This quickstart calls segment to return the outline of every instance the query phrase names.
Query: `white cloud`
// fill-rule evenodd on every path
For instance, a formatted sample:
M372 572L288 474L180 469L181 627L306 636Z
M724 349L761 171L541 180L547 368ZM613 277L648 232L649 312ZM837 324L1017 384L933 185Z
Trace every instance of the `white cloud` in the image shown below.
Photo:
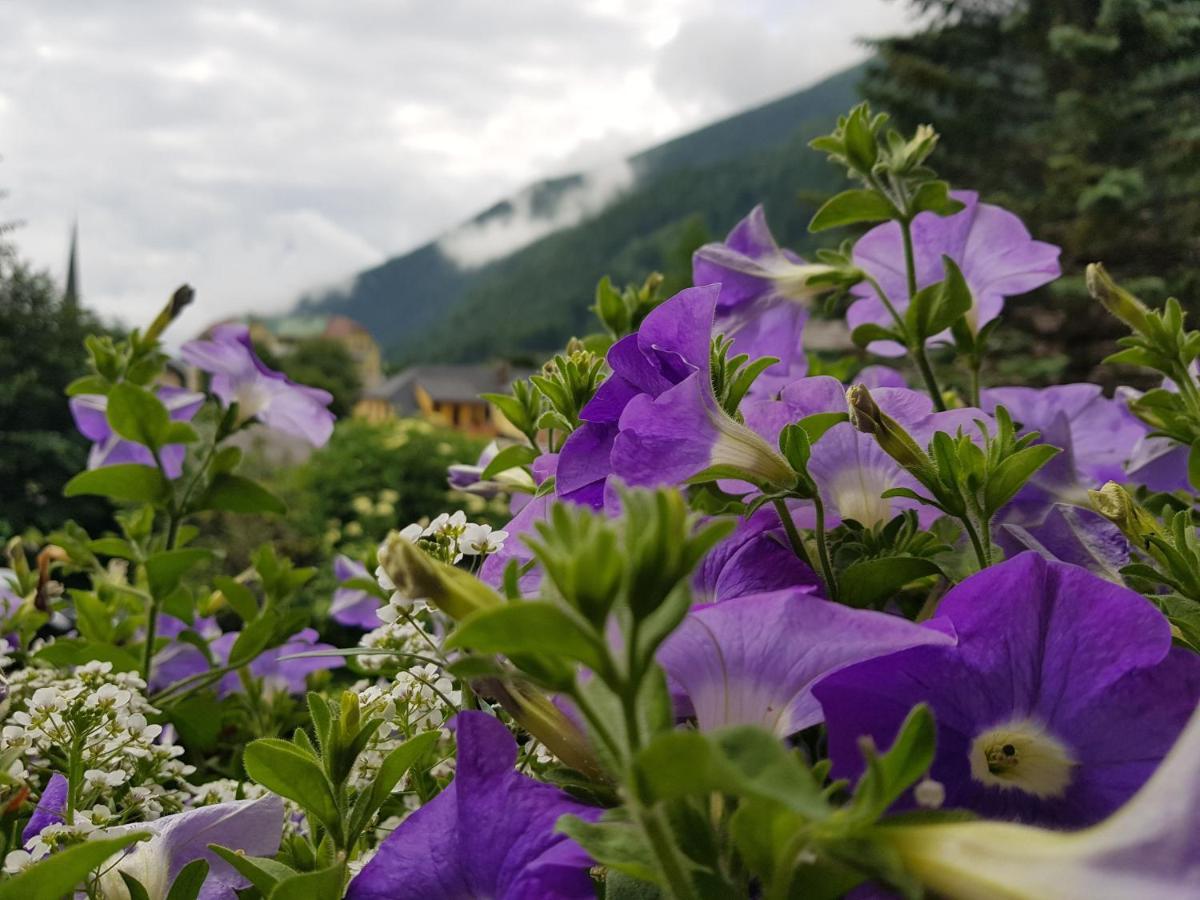
M623 159L586 172L578 184L569 185L555 198L553 208L546 211L535 211L534 204L536 192L534 188L526 188L514 195L505 211L491 215L481 221L473 221L451 231L438 241L438 248L462 268L474 268L515 251L557 230L574 225L599 212L615 198L633 186L635 179L634 167Z
M514 0L500 4L477 0L341 0L161 3L121 0L84 4L67 0L8 5L0 37L0 186L11 193L0 205L0 219L21 218L29 224L15 235L22 253L62 274L70 222L79 216L84 301L132 324L147 321L176 284L189 280L199 293L185 328L236 312L282 310L304 289L331 281L428 240L539 178L608 161L839 69L859 53L852 39L866 21L874 31L899 17L903 2L845 0L837 5L749 0L733 12L715 0ZM517 217L512 232L481 232L458 246L462 258L481 259L531 235L531 220ZM590 213L621 181L600 177L564 206L563 221Z

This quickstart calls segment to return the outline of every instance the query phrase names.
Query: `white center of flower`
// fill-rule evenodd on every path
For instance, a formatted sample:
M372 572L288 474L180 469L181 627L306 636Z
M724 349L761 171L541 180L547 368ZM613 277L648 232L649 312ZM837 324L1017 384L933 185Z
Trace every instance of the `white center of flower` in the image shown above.
M239 415L244 419L252 418L266 406L269 400L269 396L258 379L254 379L237 386L235 398L239 408Z
M881 497L882 493L892 486L888 473L873 468L856 465L838 473L831 481L829 488L831 497L839 515L844 519L852 519L868 527L891 520L891 499Z
M811 279L834 271L830 266L819 264L798 264L785 262L773 267L772 279L778 294L790 300L806 304L815 297L830 290L830 284L810 284Z
M979 734L972 743L969 753L971 773L975 780L986 785L1003 789L1018 789L1040 798L1061 797L1072 782L1074 768L1077 763L1068 747L1039 724L1030 720L1019 720L989 729Z

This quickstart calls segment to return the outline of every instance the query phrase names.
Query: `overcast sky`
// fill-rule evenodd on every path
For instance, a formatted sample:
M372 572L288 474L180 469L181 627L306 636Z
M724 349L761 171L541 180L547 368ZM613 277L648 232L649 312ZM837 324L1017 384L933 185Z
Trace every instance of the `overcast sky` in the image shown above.
M82 290L86 303L129 324L145 323L174 287L186 280L198 289L197 306L181 324L184 333L233 312L278 312L307 289L335 282L429 239L537 178L608 163L667 138L811 83L866 56L856 39L905 29L905 3L882 0L394 0L294 0L285 2L0 0L0 187L8 190L0 216L27 222L15 236L22 254L62 278L71 220L79 217Z

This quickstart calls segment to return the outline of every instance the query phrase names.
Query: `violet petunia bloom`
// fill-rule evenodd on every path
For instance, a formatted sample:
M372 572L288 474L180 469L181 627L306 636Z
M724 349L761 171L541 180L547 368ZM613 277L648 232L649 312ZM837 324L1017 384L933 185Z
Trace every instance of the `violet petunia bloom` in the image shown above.
M30 818L21 835L21 843L26 844L40 833L48 825L63 823L67 801L69 782L63 774L55 772L48 781Z
M1033 550L1049 560L1063 562L1082 567L1117 584L1124 584L1119 570L1132 561L1131 546L1120 529L1091 509L1069 504L1058 503L1051 506L1040 522L1023 525L1012 523L1003 524L996 532L996 541L1010 557L1024 550Z
M606 359L612 371L580 413L582 424L569 437L561 449L557 465L555 493L558 498L601 508L604 504L608 477L613 474L612 454L622 415L632 400L641 397L655 398L697 373L708 379L714 310L720 288L712 285L683 290L646 315L637 332L620 339L609 349Z
M813 596L808 589L790 589L751 595L693 609L662 647L657 657L678 693L686 698L701 730L754 723L784 737L823 720L821 708L812 694L812 686L825 676L853 663L921 645L945 646L954 644L954 637L885 613L855 609Z
M1145 432L1123 410L1122 402L1104 397L1100 386L1091 384L1067 384L1044 388L1012 387L990 389L983 392L982 407L990 413L1002 404L1022 431L1040 432L1039 442L1058 447L1063 451L1036 472L1000 516L1000 521L1025 524L1041 522L1052 503L1063 502L1090 508L1087 491L1099 487L1109 480L1124 480L1124 464Z
M915 478L883 451L873 437L859 432L848 421L831 426L812 447L808 470L818 486L830 524L849 518L869 527L886 522L905 509L916 509L923 525L929 525L939 514L935 509L903 497L883 498L884 491L901 487L925 493ZM845 390L841 383L829 376L814 376L791 383L782 390L778 400L748 400L743 409L747 425L773 442L785 425L815 414L847 411ZM928 444L937 430L953 435L960 431L980 438L976 420L990 427L990 418L978 409L968 408L937 412L926 394L904 388L880 388L870 394L882 410L898 422L922 447Z
M221 632L214 619L198 619L192 626L166 615L159 619L159 636L174 637L187 628L207 642L212 658L211 665L199 648L188 642L174 640L156 655L150 685L152 690L158 690L225 665L240 632ZM344 663L344 657L330 656L283 659L296 654L335 650L332 645L318 642L316 630L306 627L282 644L263 651L247 667L250 675L263 680L264 690L302 694L306 688L306 675L316 671L341 667ZM216 683L215 688L220 697L244 690L238 672L228 672Z
M77 428L81 434L93 442L87 462L87 469L95 469L110 465L134 463L149 466L157 465L149 448L123 438L113 431L107 420L107 398L103 395L83 394L70 398L69 406ZM156 393L167 409L172 421L189 422L203 404L205 398L203 394L172 387L159 387ZM159 450L166 476L174 480L181 474L186 451L185 444L169 444Z
M523 540L523 536L536 536L536 523L547 521L550 507L556 499L553 494L545 494L539 497L535 496L516 510L514 516L504 527L509 537L497 552L488 554L480 570L479 576L484 582L497 589L502 585L505 570L511 561L515 560L522 566L532 562L533 554ZM534 478L538 485L555 476L560 454L545 453L531 464ZM535 591L540 583L541 575L539 568L531 568L518 580L522 591L528 593Z
M763 209L760 204L734 227L723 243L708 243L696 251L693 258L693 281L695 285L720 284L720 294L716 309L715 330L731 339L733 354L745 353L752 358L770 356L780 360L763 373L752 388L753 393L766 395L807 372L807 361L802 344L803 331L812 299L829 288L809 284L810 279L833 271L829 266L805 263L798 255L779 247L768 227Z
M306 689L307 675L318 671L339 668L345 664L342 656L327 656L285 659L296 654L336 650L332 645L317 641L317 632L311 628L305 628L293 635L283 644L263 651L248 666L250 676L262 680L265 692L283 692L291 694L303 694ZM212 643L211 648L215 658L222 664L226 662L239 633L227 632ZM243 686L237 672L229 672L217 684L217 694L224 696L242 691Z
M966 579L946 596L928 626L949 625L958 636L957 646L923 646L852 666L825 678L813 691L825 712L834 777L856 778L863 768L859 739L867 735L880 747L890 746L904 717L919 702L929 703L937 723L937 752L928 776L944 785L946 806L970 809L985 816L1056 827L1086 827L1112 813L1144 783L1178 737L1200 698L1200 659L1188 650L1173 647L1169 623L1143 596L1072 566L1047 561L1033 553L1024 553Z
M1032 900L1088 898L1092 900L1172 900L1200 895L1200 719L1199 710L1195 711L1182 735L1153 775L1123 807L1095 827L1068 833L1009 823L978 821L905 825L895 824L879 832L915 878L939 896L978 898L982 900Z
M324 446L331 436L335 417L327 408L334 398L327 391L297 384L282 374L267 367L255 353L248 328L237 324L224 324L211 329L209 340L195 340L182 345L181 355L186 362L212 375L211 390L227 406L238 402L240 415L245 419L256 418L269 428L303 439L316 447Z
M817 593L823 589L820 579L812 569L798 558L790 546L781 522L773 509L763 508L740 521L734 531L706 554L697 567L692 579L693 597L697 603L721 603L747 595L786 588L794 588Z
M134 845L100 876L103 896L129 896L120 873L124 873L138 880L151 900L163 900L180 871L190 862L201 858L209 863L209 872L199 894L199 900L236 900L238 891L251 887L250 882L229 864L208 848L208 844L218 844L248 856L273 857L280 848L285 804L279 796L269 795L258 799L235 801L205 806L166 816L150 822L128 824L105 830L109 836L138 832L150 832L151 838Z
M329 615L340 624L368 630L379 627L381 623L376 614L381 604L377 596L367 591L352 587L339 586L334 593ZM333 567L334 575L340 584L357 579L374 580L366 568L360 563L342 554L335 556Z
M945 217L923 211L911 222L917 289L942 281L945 276L942 256L949 256L960 268L971 291L975 305L966 317L975 331L999 314L1007 297L1023 294L1056 279L1062 273L1058 261L1060 247L1034 240L1018 217L998 206L980 203L976 191L955 191L950 195L966 205L961 211ZM890 222L875 227L858 240L854 248L854 263L873 277L901 316L909 303L904 247L899 223ZM851 329L870 323L894 328L894 320L870 284L863 282L852 289L858 298L847 311L847 323ZM878 340L868 345L871 351L884 356L901 356L907 351L898 343Z
M558 789L515 772L517 745L505 725L483 712L461 712L452 721L458 748L455 780L450 785L396 828L348 887L347 900L458 900L474 896L505 900L551 897L561 900L586 900L595 896L594 884L587 871L593 862L580 847L555 828L558 818L569 813L593 821L602 810L582 805Z

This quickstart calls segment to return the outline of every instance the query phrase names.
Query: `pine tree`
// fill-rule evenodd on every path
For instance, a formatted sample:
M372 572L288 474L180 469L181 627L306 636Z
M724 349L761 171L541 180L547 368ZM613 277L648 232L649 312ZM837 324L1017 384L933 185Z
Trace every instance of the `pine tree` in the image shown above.
M1038 352L1069 352L1068 377L1095 377L1094 365L1111 349L1112 322L1088 304L1080 276L1087 261L1100 260L1152 301L1175 295L1200 316L1200 3L1195 0L909 0L923 15L924 31L877 42L878 60L869 70L862 89L869 100L907 126L931 121L944 136L937 165L955 186L974 188L1022 216L1038 237L1062 245L1065 279L1052 291L1016 304L1015 317L1039 341Z

